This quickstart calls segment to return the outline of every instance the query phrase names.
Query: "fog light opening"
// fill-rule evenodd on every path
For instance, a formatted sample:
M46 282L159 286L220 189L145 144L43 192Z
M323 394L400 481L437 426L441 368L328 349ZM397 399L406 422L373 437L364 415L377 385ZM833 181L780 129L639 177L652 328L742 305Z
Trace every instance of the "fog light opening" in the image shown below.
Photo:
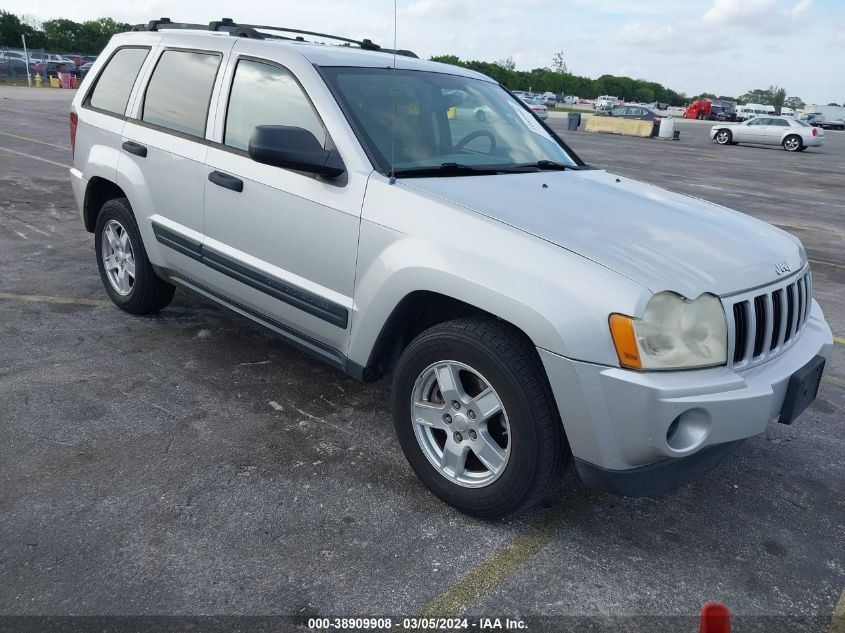
M669 447L674 451L685 452L695 449L703 442L709 432L711 421L710 414L704 409L692 409L683 413L674 419L667 429L666 440Z

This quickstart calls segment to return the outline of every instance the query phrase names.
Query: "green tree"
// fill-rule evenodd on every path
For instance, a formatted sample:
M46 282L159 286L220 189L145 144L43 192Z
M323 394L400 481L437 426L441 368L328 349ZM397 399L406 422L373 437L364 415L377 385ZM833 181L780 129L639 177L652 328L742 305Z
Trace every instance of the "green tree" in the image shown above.
M95 54L100 52L106 45L111 37L118 33L131 30L131 25L126 23L117 22L110 18L100 18L100 19L84 22L77 33L77 43L76 48L71 50L82 53L90 53Z
M546 68L537 68L530 71L518 71L506 64L494 63L474 60L470 61L463 60L453 55L432 56L431 60L463 67L482 73L492 78L511 90L533 90L539 92L550 92L575 95L585 98L594 98L602 94L610 94L632 100L667 103L674 105L682 105L688 101L687 97L683 94L667 88L658 83L624 77L605 75L597 79L593 79L568 73L562 73Z
M12 47L17 48L22 46L22 36L26 37L28 46L37 47L43 45L41 41L40 33L29 24L22 20L16 15L0 9L0 46Z
M506 70L514 71L515 67L515 63L512 57L509 56L508 58L496 61L496 64Z
M785 88L776 86L770 86L769 90L770 96L770 105L774 106L776 114L780 114L782 108L787 96L787 92Z
M784 101L784 105L794 110L803 109L806 104L801 98L794 96L788 98Z
M45 47L51 51L62 52L76 51L78 47L78 36L82 25L71 20L63 19L52 19L44 22L42 26L45 40Z
M770 91L766 89L754 89L740 96L738 100L742 103L755 103L765 105L771 105L772 95Z
M565 60L565 56L563 51L559 51L554 54L552 68L556 73L561 74L569 74L568 66Z

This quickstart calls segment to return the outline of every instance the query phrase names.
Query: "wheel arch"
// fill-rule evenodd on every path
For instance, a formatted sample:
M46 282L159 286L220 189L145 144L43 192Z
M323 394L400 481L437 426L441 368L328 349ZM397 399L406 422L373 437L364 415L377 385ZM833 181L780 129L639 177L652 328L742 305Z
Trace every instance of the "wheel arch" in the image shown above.
M476 306L444 294L429 290L415 290L406 294L395 306L380 330L370 351L363 379L368 381L375 380L390 372L409 343L419 334L433 326L459 318L475 316L496 319L496 315ZM505 321L528 339L530 339L524 331L509 322Z
M106 178L99 176L94 176L89 181L84 195L83 210L83 218L85 229L89 232L93 233L96 225L98 215L103 205L109 200L117 198L126 197L125 192L114 182Z

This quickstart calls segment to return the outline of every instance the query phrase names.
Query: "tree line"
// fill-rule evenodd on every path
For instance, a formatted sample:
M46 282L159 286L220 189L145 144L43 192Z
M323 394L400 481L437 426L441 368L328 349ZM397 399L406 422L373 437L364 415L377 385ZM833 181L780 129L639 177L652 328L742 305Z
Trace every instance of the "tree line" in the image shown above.
M130 30L132 26L127 23L118 22L110 18L103 18L82 22L77 22L65 19L55 19L39 22L29 18L22 18L9 12L0 9L0 47L15 48L22 48L22 35L26 38L27 47L33 49L44 49L51 52L70 52L82 54L97 54L103 49L114 34Z
M595 98L601 95L613 95L627 100L647 103L658 102L682 106L689 100L685 94L669 89L656 82L622 76L604 75L596 79L577 75L570 72L560 53L554 56L553 68L538 68L528 71L517 71L512 60L508 59L497 62L471 61L463 60L453 55L437 55L430 60L464 67L489 76L511 90L524 90L538 93L549 92L557 94L576 95L582 98Z

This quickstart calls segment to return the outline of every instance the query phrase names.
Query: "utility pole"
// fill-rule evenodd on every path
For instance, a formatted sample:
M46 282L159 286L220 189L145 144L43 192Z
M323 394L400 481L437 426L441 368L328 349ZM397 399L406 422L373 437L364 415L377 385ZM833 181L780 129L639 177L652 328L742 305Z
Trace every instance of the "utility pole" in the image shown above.
M25 35L21 35L24 50L25 62L26 69L28 82L28 85L31 89L32 85L32 81L30 73L29 62L29 58L26 44Z

